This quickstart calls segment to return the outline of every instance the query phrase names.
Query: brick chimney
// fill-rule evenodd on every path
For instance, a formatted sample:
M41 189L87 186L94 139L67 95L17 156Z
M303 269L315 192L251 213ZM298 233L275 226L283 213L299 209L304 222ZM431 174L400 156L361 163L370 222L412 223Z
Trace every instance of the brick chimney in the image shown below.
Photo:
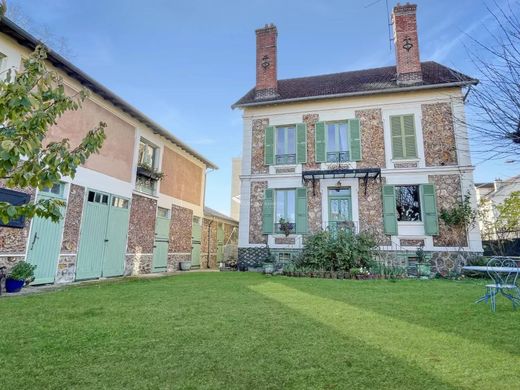
M255 99L266 99L278 96L277 89L277 28L271 23L262 28L256 30L256 82Z
M397 83L401 85L417 84L422 82L422 73L420 61L418 36L417 29L416 13L417 5L408 3L402 5L398 3L394 8L392 14L392 19L394 31L394 40L396 57L397 77Z

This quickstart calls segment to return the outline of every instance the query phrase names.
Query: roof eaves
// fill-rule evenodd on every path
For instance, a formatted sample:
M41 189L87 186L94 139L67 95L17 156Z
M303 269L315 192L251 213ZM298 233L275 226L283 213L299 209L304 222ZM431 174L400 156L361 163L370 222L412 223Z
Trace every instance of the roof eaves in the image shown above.
M434 84L393 88L389 88L369 91L361 91L324 95L309 96L296 98L272 100L266 100L255 102L238 104L236 103L231 106L232 109L238 108L267 105L272 105L295 102L314 100L330 99L343 97L360 96L364 96L378 94L384 94L402 92L408 92L420 90L439 89L437 88L461 87L471 85L476 85L479 81L475 79L470 79L470 80L451 82L450 83Z
M209 168L218 169L218 166L194 150L176 137L167 130L155 122L123 99L98 82L57 53L48 47L48 60L55 66L61 69L85 86L109 101L116 106L131 116L149 127L157 133L167 139L198 159L202 162ZM23 45L33 49L38 45L43 43L31 34L23 29L7 18L0 16L0 26L7 27L7 32L3 27L0 31L9 35Z

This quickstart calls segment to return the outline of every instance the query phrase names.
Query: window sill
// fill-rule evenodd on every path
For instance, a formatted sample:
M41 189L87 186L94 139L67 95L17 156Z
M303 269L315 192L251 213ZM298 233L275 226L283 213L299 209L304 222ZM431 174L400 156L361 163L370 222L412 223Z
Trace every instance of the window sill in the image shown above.
M393 163L399 163L416 162L420 162L420 158L406 159L396 159L394 158L390 160Z
M420 226L424 225L424 222L422 221L397 221L398 225L401 226Z
M159 195L155 193L156 194L152 194L138 190L139 189L134 189L133 192L135 194L146 197L153 199L159 199Z

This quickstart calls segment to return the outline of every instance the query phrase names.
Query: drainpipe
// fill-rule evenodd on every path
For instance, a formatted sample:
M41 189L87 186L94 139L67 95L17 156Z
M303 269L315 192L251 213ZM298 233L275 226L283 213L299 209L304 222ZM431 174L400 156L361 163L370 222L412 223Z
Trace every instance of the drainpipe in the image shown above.
M210 261L210 252L211 234L211 227L214 221L214 219L212 219L209 224L208 227L208 234L207 253L207 263L206 265L207 269L210 269L209 263Z

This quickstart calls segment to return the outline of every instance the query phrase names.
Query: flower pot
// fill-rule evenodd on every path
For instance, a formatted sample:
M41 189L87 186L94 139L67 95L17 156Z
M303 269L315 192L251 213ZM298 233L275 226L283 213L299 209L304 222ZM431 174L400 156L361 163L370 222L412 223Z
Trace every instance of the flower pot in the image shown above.
M263 269L264 267L264 273L267 274L273 274L274 270L274 265L269 263L265 263Z
M183 261L179 263L180 269L182 271L189 271L191 269L192 263L191 261Z
M19 280L8 278L7 278L5 282L5 286L7 294L8 293L15 293L21 291L25 283L25 280Z

